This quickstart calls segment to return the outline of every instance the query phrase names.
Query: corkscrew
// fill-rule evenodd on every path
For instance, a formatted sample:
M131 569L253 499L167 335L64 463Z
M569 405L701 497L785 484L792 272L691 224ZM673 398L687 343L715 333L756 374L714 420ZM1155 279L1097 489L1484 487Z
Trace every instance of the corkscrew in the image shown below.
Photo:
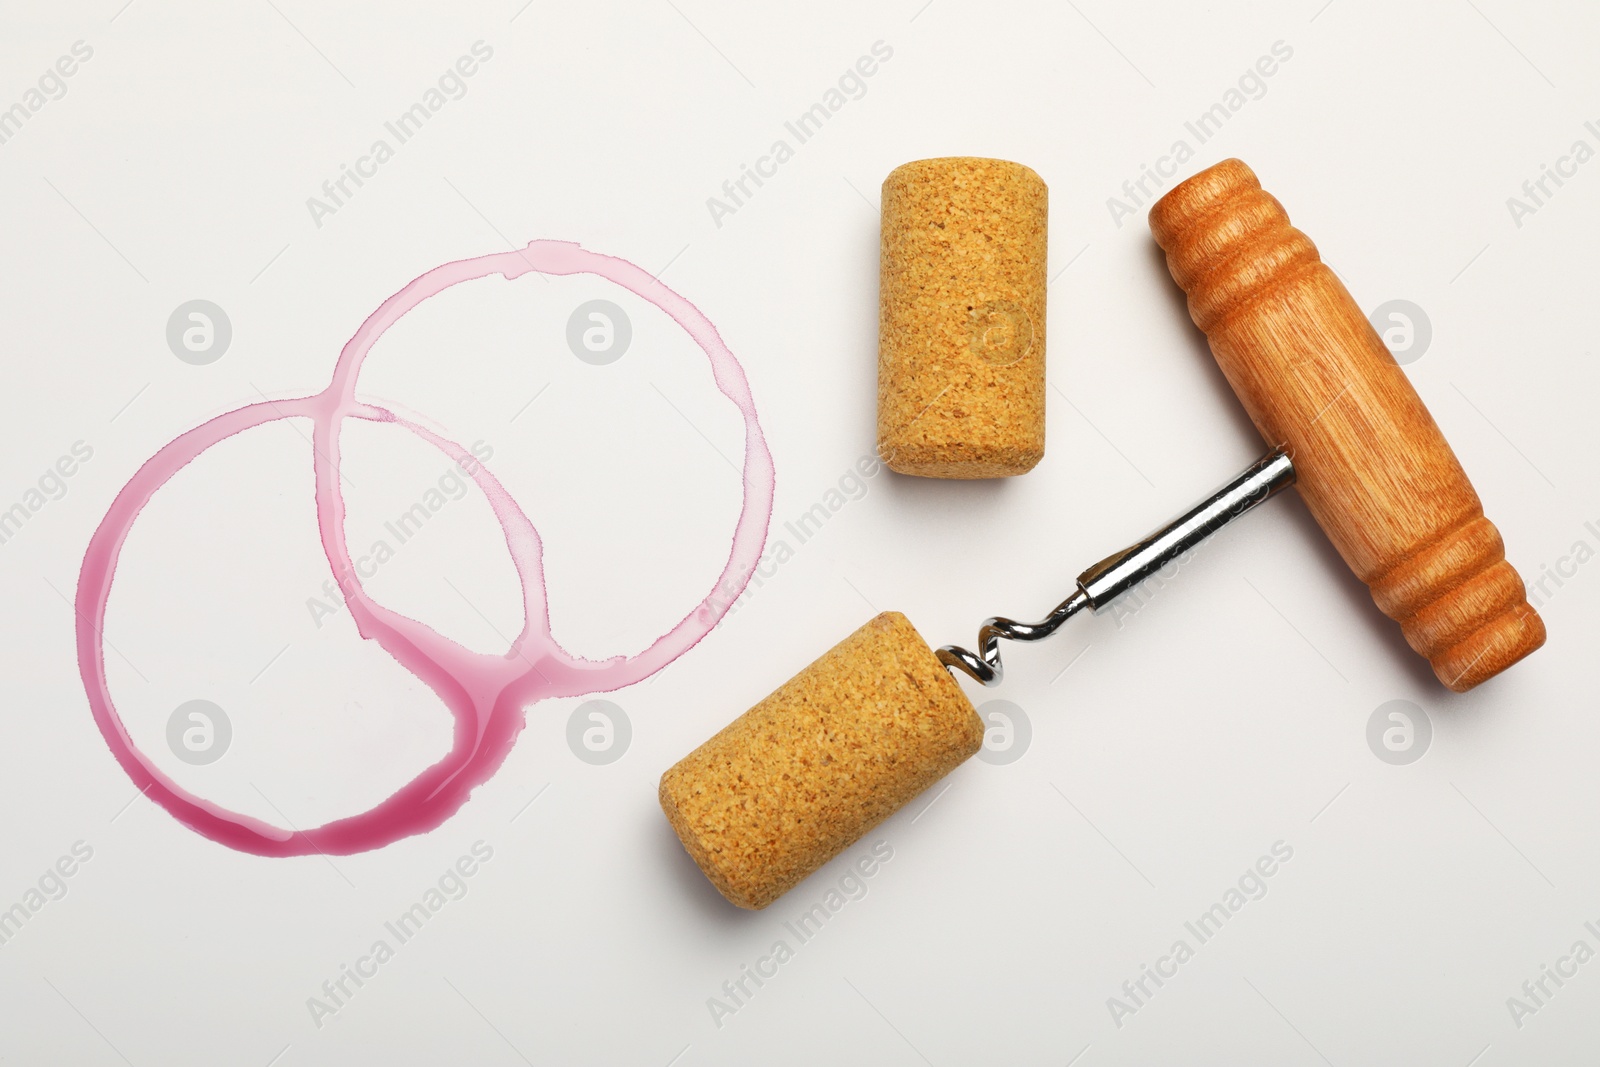
M1038 623L1023 623L1003 617L986 618L979 631L978 654L958 645L946 645L935 651L944 666L962 671L986 687L998 686L1003 679L999 640L1033 642L1052 636L1066 621L1084 609L1098 612L1172 561L1182 557L1234 519L1245 514L1295 481L1295 471L1289 455L1280 449L1267 454L1195 507L1136 543L1092 565L1077 577L1077 588Z
M1444 685L1459 693L1483 683L1541 647L1546 631L1461 465L1415 390L1349 292L1244 163L1228 159L1179 184L1150 210L1151 229L1220 368L1271 451L1203 502L1146 538L1083 571L1072 593L1038 623L991 617L979 629L977 648L931 648L903 614L882 611L667 771L658 789L662 807L689 854L728 900L744 908L764 907L981 748L986 730L954 672L993 687L1003 676L999 641L1042 641L1083 610L1098 611L1291 483L1335 549ZM902 473L946 478L1015 475L1033 465L1042 449L1042 193L1033 172L955 159L885 183L879 434ZM942 408L937 401L951 389L962 399Z

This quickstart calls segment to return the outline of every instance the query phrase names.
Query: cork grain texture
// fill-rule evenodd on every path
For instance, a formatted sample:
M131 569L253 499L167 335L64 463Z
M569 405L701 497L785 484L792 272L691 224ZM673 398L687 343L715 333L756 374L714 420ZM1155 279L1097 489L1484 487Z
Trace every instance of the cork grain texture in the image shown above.
M878 453L892 470L908 475L966 479L1004 477L1026 473L1043 458L1045 443L1045 323L1047 280L1047 186L1033 170L1015 162L967 157L913 161L893 170L883 183L880 261L880 331L877 425Z
M876 616L666 772L660 782L660 803L687 851L719 891L732 903L747 910L764 908L981 748L985 728L964 693L903 614L888 611Z

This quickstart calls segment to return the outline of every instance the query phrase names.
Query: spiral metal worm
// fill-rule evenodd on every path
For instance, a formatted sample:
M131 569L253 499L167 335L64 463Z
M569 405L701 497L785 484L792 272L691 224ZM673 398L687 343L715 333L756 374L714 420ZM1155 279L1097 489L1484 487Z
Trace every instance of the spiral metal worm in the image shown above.
M938 659L948 667L960 669L985 686L998 686L1004 678L999 646L1000 639L1016 641L1036 641L1049 637L1072 616L1090 604L1087 594L1081 587L1037 623L1023 623L1003 617L990 617L981 625L978 642L982 657L960 646L948 645L937 650Z
M1213 533L1293 483L1296 475L1289 456L1281 449L1267 454L1194 508L1137 543L1093 565L1077 577L1078 588L1038 623L1024 623L1002 617L987 618L979 629L978 654L955 644L941 647L935 654L946 667L960 670L988 688L1001 684L1003 677L999 640L1035 641L1050 637L1071 617L1086 608L1098 612L1133 587L1174 560L1180 560Z

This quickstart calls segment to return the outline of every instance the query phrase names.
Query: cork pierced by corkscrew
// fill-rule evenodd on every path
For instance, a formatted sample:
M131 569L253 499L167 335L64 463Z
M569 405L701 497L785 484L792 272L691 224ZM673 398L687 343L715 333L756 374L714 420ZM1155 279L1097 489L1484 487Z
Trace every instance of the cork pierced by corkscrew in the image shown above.
M991 617L981 625L976 652L953 645L933 651L902 614L885 611L850 635L667 771L660 782L660 804L689 854L726 899L743 908L764 908L981 748L985 728L951 669L991 686L1002 680L999 641L1047 638L1079 610L1097 611L1222 526L1292 484L1343 559L1445 686L1459 693L1486 681L1544 644L1545 630L1471 484L1415 390L1344 286L1245 163L1228 159L1179 184L1150 209L1150 227L1221 369L1270 449L1263 458L1169 525L1084 571L1072 593L1038 623ZM1008 161L958 157L916 161L893 170L883 184L877 435L880 456L897 473L936 478L990 478L1024 474L1044 456L1047 188L1031 169Z

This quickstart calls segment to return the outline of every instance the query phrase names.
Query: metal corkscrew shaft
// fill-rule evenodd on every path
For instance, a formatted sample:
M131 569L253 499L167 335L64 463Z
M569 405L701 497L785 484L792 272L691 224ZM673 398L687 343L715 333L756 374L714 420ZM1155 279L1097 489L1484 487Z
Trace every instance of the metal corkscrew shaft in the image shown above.
M1076 590L1038 623L1023 623L1003 617L990 617L980 627L977 653L956 645L943 646L935 653L945 666L960 670L985 686L997 686L1003 679L999 640L1034 641L1051 636L1070 618L1086 607L1097 612L1175 559L1181 557L1218 530L1294 482L1295 472L1288 454L1277 449L1255 463L1200 504L1142 540L1094 564L1078 576Z

